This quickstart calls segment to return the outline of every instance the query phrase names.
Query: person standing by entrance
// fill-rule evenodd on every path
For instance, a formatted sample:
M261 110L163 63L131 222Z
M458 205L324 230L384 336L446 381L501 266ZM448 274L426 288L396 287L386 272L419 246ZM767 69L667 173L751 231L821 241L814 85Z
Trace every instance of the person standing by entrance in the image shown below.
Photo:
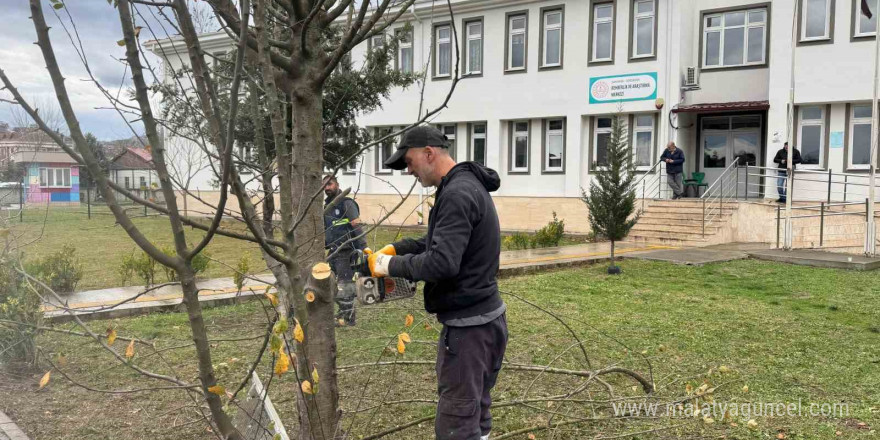
M661 157L661 161L666 163L667 182L673 193L672 199L678 199L682 197L683 191L683 165L685 158L683 151L677 147L672 140L667 145Z
M777 200L778 203L785 203L787 199L787 185L786 181L788 176L787 177L788 142L785 142L783 148L779 150L774 157L774 161L778 166L778 171L777 188L779 196ZM800 153L798 149L794 147L793 154L792 172L796 167L796 165L801 163L802 161Z

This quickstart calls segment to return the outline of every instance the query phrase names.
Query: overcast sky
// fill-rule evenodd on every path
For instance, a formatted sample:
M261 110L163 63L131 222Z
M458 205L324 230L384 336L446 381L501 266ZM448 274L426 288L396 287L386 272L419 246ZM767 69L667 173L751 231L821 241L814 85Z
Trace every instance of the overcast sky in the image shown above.
M39 48L34 44L36 36L27 0L0 0L0 15L5 23L0 34L0 66L27 99L44 106L48 104L57 108L57 100ZM125 67L118 59L124 58L124 48L116 44L123 37L117 11L105 0L77 0L65 2L77 28L92 72L97 80L115 95L122 89L122 98L130 83ZM132 137L132 132L119 114L114 110L100 110L101 107L110 107L110 103L91 81L73 46L48 2L43 2L45 16L51 28L50 35L62 72L67 79L66 85L83 131L92 133L100 139L106 140ZM11 104L0 102L0 120L14 125ZM154 38L145 28L140 35L141 43ZM149 18L155 33L160 36L165 35L153 19ZM65 24L70 24L65 12L58 11ZM11 93L3 90L0 94L4 99L11 99ZM142 132L141 124L134 124L137 131ZM150 62L157 63L158 59L150 57ZM149 8L143 8L142 13L147 14Z

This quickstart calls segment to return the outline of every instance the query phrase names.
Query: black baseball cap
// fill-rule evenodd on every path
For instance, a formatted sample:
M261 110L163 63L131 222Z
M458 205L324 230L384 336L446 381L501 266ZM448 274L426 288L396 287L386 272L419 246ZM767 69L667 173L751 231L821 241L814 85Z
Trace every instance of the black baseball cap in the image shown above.
M397 147L397 150L391 157L384 161L384 165L395 170L402 170L406 168L405 155L409 148L420 148L430 146L434 147L449 148L449 143L448 138L439 130L433 127L427 125L423 125L412 128L404 134L400 143Z

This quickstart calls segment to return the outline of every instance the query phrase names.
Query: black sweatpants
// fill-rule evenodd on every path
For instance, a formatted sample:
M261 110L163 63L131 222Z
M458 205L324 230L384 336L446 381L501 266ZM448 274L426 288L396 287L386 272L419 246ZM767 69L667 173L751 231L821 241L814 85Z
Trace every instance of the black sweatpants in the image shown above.
M438 342L438 353L436 365L438 380L439 403L435 423L436 440L479 440L482 435L490 434L492 420L490 412L491 399L490 392L496 382L502 363L508 339L506 313L492 321L479 326L463 327L444 326Z

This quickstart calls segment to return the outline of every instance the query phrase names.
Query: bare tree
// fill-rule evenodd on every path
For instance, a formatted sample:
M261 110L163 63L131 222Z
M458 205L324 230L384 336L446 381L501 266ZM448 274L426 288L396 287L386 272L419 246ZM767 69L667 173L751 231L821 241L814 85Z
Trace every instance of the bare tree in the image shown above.
M175 137L173 141L166 143L166 148L168 152L168 162L170 177L176 182L178 187L182 189L183 211L183 216L188 216L188 203L187 198L194 179L210 166L209 161L203 151L202 147L195 143L184 140Z

